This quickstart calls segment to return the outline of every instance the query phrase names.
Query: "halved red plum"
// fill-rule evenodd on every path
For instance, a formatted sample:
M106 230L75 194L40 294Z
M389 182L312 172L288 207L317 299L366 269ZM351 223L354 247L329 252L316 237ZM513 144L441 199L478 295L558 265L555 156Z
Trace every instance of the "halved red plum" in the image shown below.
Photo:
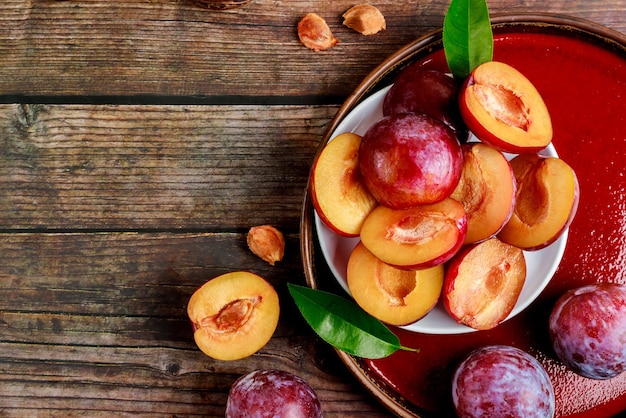
M362 224L365 218L378 203L363 183L358 165L358 152L362 138L358 135L353 133L342 133L329 142L324 148L313 164L311 180L311 197L313 205L321 219L327 226L339 234L345 236L358 236Z
M372 254L363 244L359 242L349 257L347 269L347 284L354 299L360 307L374 317L386 323L394 325L404 325L417 321L427 314L436 304L439 299L443 285L444 271L443 265L417 270L405 270L394 267L383 262Z
M272 337L277 327L280 311L278 294L270 283L258 275L245 271L234 271L211 279L196 290L189 299L187 313L192 325L195 342L202 352L216 360L238 360L252 355L262 348Z
M492 146L481 143L474 143L462 145L464 163L461 178L451 197L458 201L464 206L467 215L468 229L464 244L469 244L482 241L498 233L508 221L512 215L515 201L516 181L510 164L504 155Z
M577 210L580 192L577 177L573 169L561 159L554 157L545 157L534 154L523 154L515 157L510 162L517 180L517 193L515 207L511 218L498 235L501 240L526 250L535 250L543 248L557 240L571 223Z
M444 306L452 318L458 322L478 330L492 329L506 319L517 302L526 278L526 264L524 255L522 250L514 246L502 242L495 237L467 247L453 258L447 266L442 297Z
M470 131L482 141L506 152L515 153L534 153L544 148L551 142L553 133L550 114L540 94L532 83L520 72L508 64L495 61L490 61L476 67L464 83L461 89L459 103L461 114Z
M443 263L450 259L462 246L467 230L467 221L465 212L462 205L453 199L447 198L440 202L428 205L420 205L405 209L392 209L381 205L374 209L366 219L361 229L360 238L365 247L381 260L386 263L399 268L412 269L429 267Z

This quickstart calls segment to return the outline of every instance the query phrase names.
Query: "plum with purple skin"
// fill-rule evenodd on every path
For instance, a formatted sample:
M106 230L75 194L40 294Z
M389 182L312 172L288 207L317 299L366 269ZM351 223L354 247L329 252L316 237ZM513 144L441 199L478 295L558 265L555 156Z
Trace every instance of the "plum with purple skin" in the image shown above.
M440 120L458 133L466 129L460 115L457 98L459 91L459 87L453 78L442 72L431 69L426 69L417 63L403 70L396 78L392 86L385 96L383 103L383 116L401 113L424 113Z
M457 368L453 376L452 387L453 404L459 417L503 417L518 418L553 417L555 410L555 394L549 375L537 360L529 354L515 347L500 345L492 345L480 348L470 353Z
M321 406L317 395L304 379L288 372L268 369L269 370L257 370L240 377L231 387L227 402L225 418L234 418L254 417L259 418L319 418L323 417Z
M406 113L385 116L369 128L362 138L358 155L359 168L364 182L371 194L383 205L393 209L405 209L420 204L426 204L439 202L451 195L460 179L463 163L462 151L456 134L441 121L425 114Z
M549 320L550 335L555 352L560 360L569 368L579 375L593 379L607 379L617 376L626 370L626 285L599 283L584 286L565 292L557 301L551 313Z

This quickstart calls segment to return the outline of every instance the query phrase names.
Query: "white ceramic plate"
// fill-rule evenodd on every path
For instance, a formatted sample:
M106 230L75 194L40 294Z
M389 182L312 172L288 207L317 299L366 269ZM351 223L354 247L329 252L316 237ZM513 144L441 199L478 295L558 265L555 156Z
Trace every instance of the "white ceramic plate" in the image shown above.
M533 302L545 288L553 276L560 262L564 252L567 238L567 230L558 240L549 246L541 250L524 252L527 265L527 275L525 283L517 303L507 319L511 318L521 312ZM349 295L346 276L348 258L360 238L347 238L337 234L327 227L315 212L315 229L325 259L337 281ZM382 110L383 99L390 85L368 97L351 111L340 123L330 137L330 141L338 135L345 132L352 132L362 136L366 133L370 126L383 117ZM440 303L423 318L411 324L401 327L409 331L433 334L459 334L475 331L474 329L456 322L448 314ZM553 146L550 145L540 153L547 156L558 156ZM511 158L512 154L506 157Z

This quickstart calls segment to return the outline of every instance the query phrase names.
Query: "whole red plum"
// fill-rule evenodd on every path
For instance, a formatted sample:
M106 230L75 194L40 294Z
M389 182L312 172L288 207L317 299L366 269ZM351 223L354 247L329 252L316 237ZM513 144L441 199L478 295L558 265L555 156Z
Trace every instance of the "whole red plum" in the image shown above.
M414 64L401 72L396 78L392 86L385 96L383 103L383 116L400 113L423 113L439 119L458 133L466 129L460 115L457 98L459 91L459 87L453 78L442 72L436 70L423 68L420 64Z
M453 403L459 418L485 417L532 418L554 417L555 409L555 394L549 375L537 360L529 354L517 348L503 345L490 345L478 349L470 353L457 368L453 377L452 388Z
M227 402L225 418L318 418L323 416L321 406L316 394L306 381L300 377L284 371L267 369L269 370L257 370L240 377L231 387Z
M549 319L549 330L554 350L560 360L569 368L582 376L593 379L608 379L618 375L626 370L626 285L599 283L584 286L565 292L556 302Z
M360 145L358 157L360 170L365 184L374 197L383 205L393 209L405 209L420 204L436 203L448 197L454 190L461 176L463 158L461 148L455 133L442 122L430 116L423 114L406 113L385 116L370 127L364 135Z

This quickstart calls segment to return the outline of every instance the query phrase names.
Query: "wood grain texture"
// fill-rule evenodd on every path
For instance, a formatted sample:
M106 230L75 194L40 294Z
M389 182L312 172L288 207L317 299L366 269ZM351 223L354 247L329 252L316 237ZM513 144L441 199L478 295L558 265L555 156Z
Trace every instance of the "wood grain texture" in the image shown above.
M375 3L387 18L387 30L375 36L363 36L343 26L341 14L355 3L351 1L286 1L254 0L244 7L227 11L209 11L184 0L125 0L97 1L91 0L41 1L5 0L0 11L0 72L0 96L126 96L173 97L264 96L326 98L337 101L350 93L361 79L393 52L421 35L441 26L449 0L409 1L380 0ZM489 1L492 14L540 12L561 13L592 20L619 31L626 31L623 0L601 1L529 0L525 1ZM308 12L316 12L324 17L340 42L328 52L316 53L303 47L298 41L296 28L298 20Z
M365 400L364 391L345 376L329 348L314 338L287 294L286 281L303 282L297 247L297 235L288 235L286 258L273 268L246 249L245 234L102 233L98 234L69 234L3 234L0 243L0 330L0 408L3 416L223 416L228 388L241 373L258 368L277 368L297 373L317 389L331 416L342 412L376 414L382 412L377 404ZM242 362L223 362L211 360L195 348L192 331L186 315L186 303L192 292L208 279L224 272L239 269L253 271L266 277L278 291L281 299L281 322L273 338L258 354Z
M327 417L390 416L347 371L330 347L319 340L301 318L286 290L286 282L304 284L298 230L303 194L314 154L340 104L369 72L402 46L441 26L448 0L375 1L387 19L387 30L375 36L361 36L342 25L341 15L354 1L253 0L241 9L210 11L183 0L4 0L0 9L0 417L223 417L229 387L240 375L259 368L276 368L296 373L309 382L320 398ZM277 288L281 302L281 319L274 337L258 354L237 362L215 362L196 349L186 317L186 303L192 292L208 279L233 270L250 270L266 278ZM591 20L626 33L626 4L624 0L594 1L493 0L488 3L493 14L540 12L566 14ZM245 235L250 226L271 223L287 235L285 259L273 268L252 254L246 247ZM315 53L299 44L296 23L306 12L317 12L325 18L341 43L327 52Z
M297 228L302 199L314 153L330 119L338 108L329 106L160 106L23 105L0 105L0 133L3 142L0 162L0 229L85 229L89 230L158 229L230 230L270 222L292 230Z

